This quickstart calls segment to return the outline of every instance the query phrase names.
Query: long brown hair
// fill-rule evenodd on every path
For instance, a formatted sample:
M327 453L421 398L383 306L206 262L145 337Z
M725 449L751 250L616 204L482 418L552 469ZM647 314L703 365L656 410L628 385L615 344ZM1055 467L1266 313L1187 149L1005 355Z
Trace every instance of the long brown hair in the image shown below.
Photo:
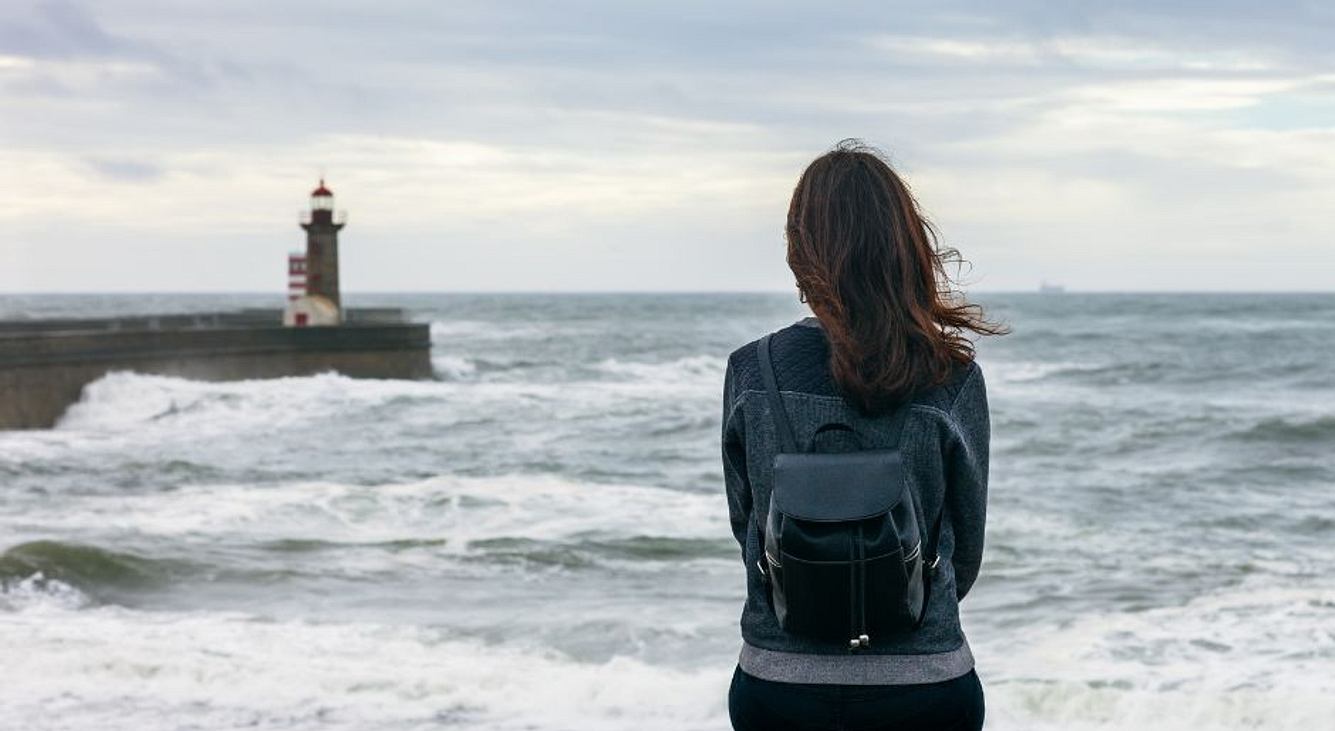
M916 390L947 381L955 365L972 361L975 349L965 332L987 335L1003 334L1007 328L985 321L981 308L964 300L954 287L946 266L963 261L955 249L941 246L934 228L921 213L911 191L878 152L858 140L849 139L812 162L803 173L793 193L786 226L787 261L796 278L798 288L823 327L831 345L831 371L845 398L863 414L878 414L911 396Z

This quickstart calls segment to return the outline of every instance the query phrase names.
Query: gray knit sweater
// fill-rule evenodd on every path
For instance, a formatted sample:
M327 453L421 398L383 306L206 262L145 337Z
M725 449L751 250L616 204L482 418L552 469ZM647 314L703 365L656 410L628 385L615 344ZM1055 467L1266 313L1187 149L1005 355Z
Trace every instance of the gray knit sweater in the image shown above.
M944 509L939 547L942 560L934 580L924 623L918 630L880 639L871 647L853 654L843 645L786 633L778 624L757 563L762 557L758 528L769 507L772 461L779 441L759 373L756 340L731 353L724 383L722 449L726 493L732 530L742 550L748 590L740 621L743 644L739 663L752 676L783 682L876 685L927 683L947 680L967 673L975 663L959 621L959 604L977 577L982 556L988 473L989 417L983 375L976 363L960 366L947 382L913 397L900 444L908 481L923 512L921 525L928 526L938 510ZM838 420L855 427L869 449L890 443L887 417L863 417L840 396L829 370L829 345L816 317L808 317L775 333L771 340L777 382L798 443L806 443L821 424Z

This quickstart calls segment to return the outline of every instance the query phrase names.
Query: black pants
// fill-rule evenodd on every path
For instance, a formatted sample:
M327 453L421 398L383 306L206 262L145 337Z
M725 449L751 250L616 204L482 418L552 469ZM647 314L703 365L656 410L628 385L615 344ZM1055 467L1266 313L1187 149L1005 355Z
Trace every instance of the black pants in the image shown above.
M743 672L740 667L735 670L729 693L729 712L735 731L980 731L984 717L984 701L982 687L974 670L956 679L930 684L887 686L804 684L783 683L760 679Z

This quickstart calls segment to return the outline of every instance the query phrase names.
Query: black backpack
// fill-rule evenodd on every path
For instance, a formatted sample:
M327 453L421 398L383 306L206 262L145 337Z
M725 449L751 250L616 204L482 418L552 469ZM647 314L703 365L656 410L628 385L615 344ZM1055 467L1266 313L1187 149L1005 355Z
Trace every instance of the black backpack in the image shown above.
M773 462L773 487L762 539L766 558L760 568L769 585L774 611L783 630L822 639L846 642L851 652L868 647L873 635L916 629L925 617L933 573L940 559L936 552L942 516L938 512L928 547L923 545L915 498L904 477L898 439L910 407L905 403L890 417L894 443L890 448L837 453L820 453L798 450L777 386L770 353L770 334L759 340L760 369L781 443ZM819 426L811 442L824 432L838 430L858 435L852 427L839 421Z

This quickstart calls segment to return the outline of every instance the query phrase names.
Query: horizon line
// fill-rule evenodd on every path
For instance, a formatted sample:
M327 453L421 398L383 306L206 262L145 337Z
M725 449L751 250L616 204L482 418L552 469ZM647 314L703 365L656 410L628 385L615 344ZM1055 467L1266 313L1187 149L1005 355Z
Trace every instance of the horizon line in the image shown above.
M627 290L607 289L460 289L406 290L354 290L341 292L342 296L469 295L680 295L790 295L797 296L791 290L757 289L718 290L658 289ZM1017 295L1028 294L1054 297L1091 294L1100 295L1310 295L1335 294L1335 290L1297 289L1074 289L1068 288L1054 292L1043 292L1036 288L1028 289L986 289L962 290L967 294L990 295ZM28 291L0 291L0 297L49 296L271 296L277 299L284 299L287 293L266 290L32 290Z

